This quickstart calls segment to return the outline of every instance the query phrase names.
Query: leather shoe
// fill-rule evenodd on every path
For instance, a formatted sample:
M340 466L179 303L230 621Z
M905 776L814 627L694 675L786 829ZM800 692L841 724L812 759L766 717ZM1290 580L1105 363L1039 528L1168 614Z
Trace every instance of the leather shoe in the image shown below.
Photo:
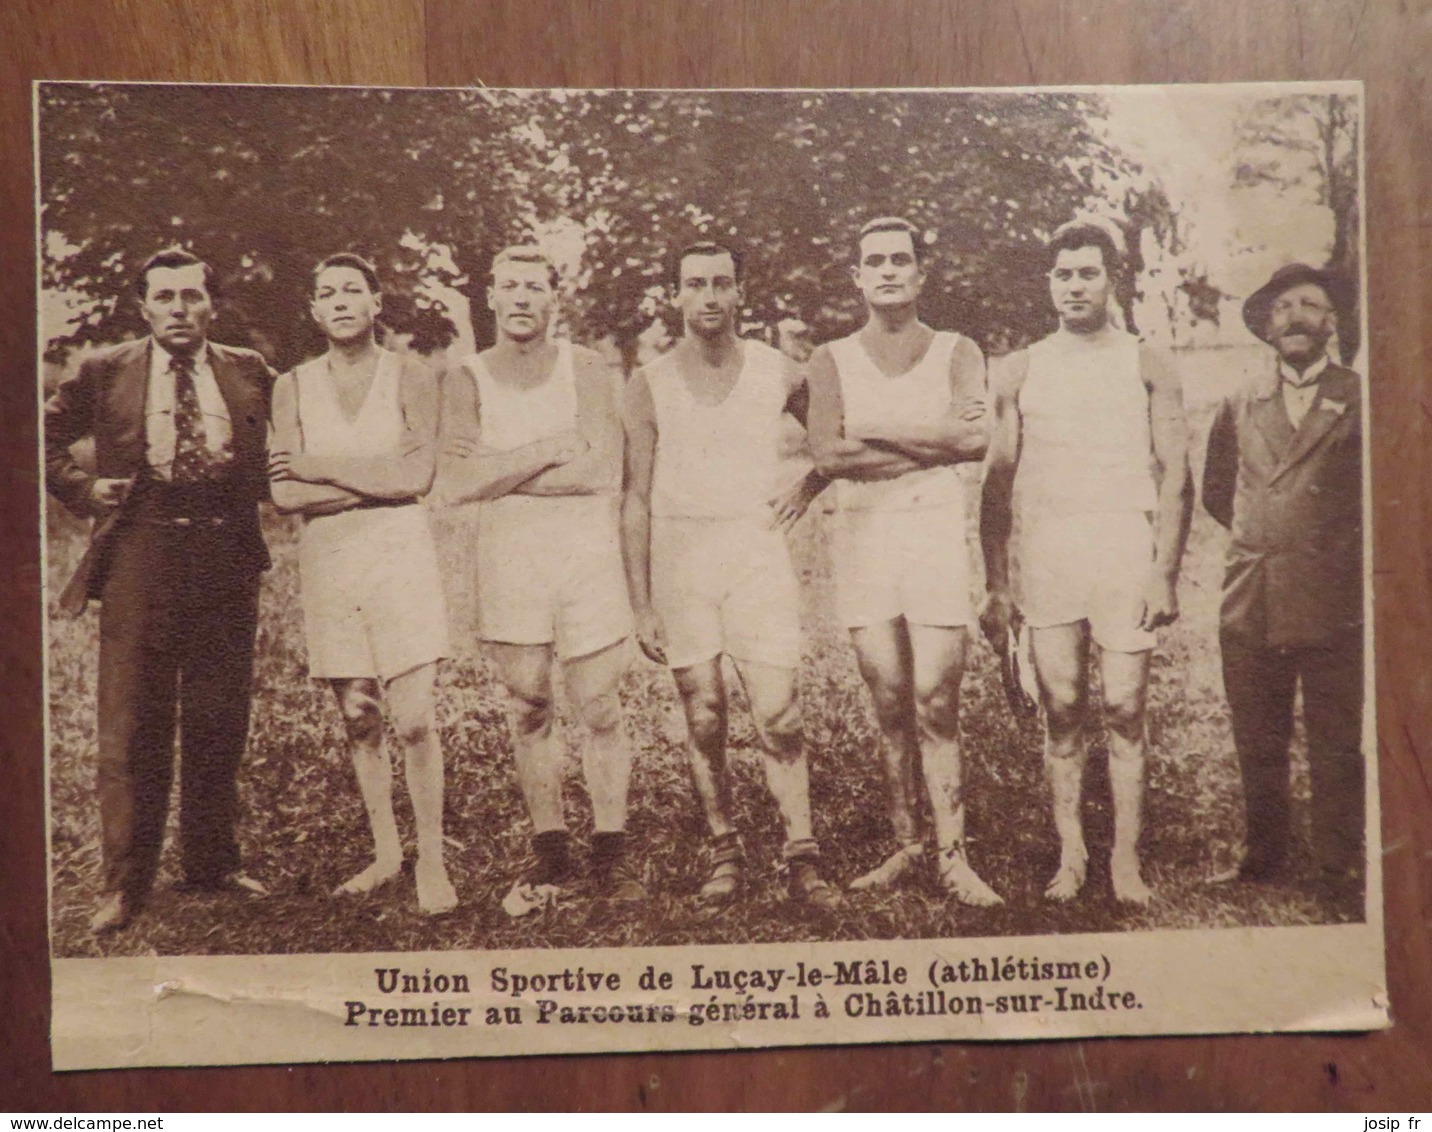
M266 898L270 891L260 882L239 871L235 871L216 878L195 879L185 878L176 884L176 890L189 893L226 894L251 899Z
M104 894L97 905L90 921L90 930L96 934L104 934L124 929L132 921L133 913L129 902L121 891Z

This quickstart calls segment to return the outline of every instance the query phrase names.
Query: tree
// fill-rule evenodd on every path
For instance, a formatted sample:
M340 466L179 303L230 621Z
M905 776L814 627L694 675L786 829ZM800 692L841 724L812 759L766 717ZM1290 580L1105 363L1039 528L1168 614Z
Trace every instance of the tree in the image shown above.
M491 243L518 227L521 197L508 182L523 165L503 102L472 91L446 97L443 114L432 114L432 91L303 90L284 88L50 85L42 89L40 126L41 216L47 240L43 266L44 286L87 295L93 300L77 325L55 347L105 340L141 329L132 303L126 301L135 269L153 250L186 245L214 265L222 286L222 335L255 346L283 367L316 350L320 340L307 315L311 265L330 252L348 248L374 258L389 284L385 320L430 349L447 343L456 331L441 307L425 300L418 281L424 265L423 249L450 240Z
M1053 328L1043 276L1042 240L1055 226L1086 210L1124 211L1156 239L1171 238L1173 209L1139 167L1109 145L1098 128L1105 106L1093 96L1049 93L1010 95L975 92L815 92L641 92L564 94L555 114L543 118L542 132L570 178L570 194L556 206L588 217L588 257L575 303L587 334L612 337L628 357L642 329L660 309L664 256L695 238L733 239L745 249L750 322L770 327L789 315L805 321L820 341L855 328L863 311L849 276L854 231L873 215L896 214L914 221L931 242L925 312L936 325L961 327L989 349L1008 349Z
M1087 210L1122 213L1137 237L1167 242L1177 233L1169 201L1142 169L1110 144L1101 129L1104 103L1088 94L953 92L549 92L46 85L41 91L41 197L45 287L84 298L79 320L54 346L109 339L141 329L124 296L138 262L162 245L186 244L214 264L225 287L224 336L258 347L285 367L321 346L306 314L311 264L336 249L354 249L377 261L386 283L385 320L425 351L492 338L483 300L487 263L501 245L556 232L576 235L578 252L564 279L567 328L581 341L611 340L630 363L641 334L668 309L663 297L665 255L695 238L728 238L747 252L747 323L767 328L792 315L806 322L820 341L851 330L863 312L849 275L854 231L874 214L905 215L923 231L931 253L924 311L934 325L959 327L992 351L1014 348L1053 327L1043 276L1042 239L1057 225Z
M1317 203L1331 210L1334 236L1324 266L1344 274L1358 289L1361 279L1360 263L1361 227L1359 192L1359 106L1352 95L1330 93L1293 95L1261 100L1254 104L1239 126L1238 137L1242 153L1233 173L1236 186L1270 185L1285 191L1300 189L1310 192ZM1351 327L1339 326L1339 340L1345 364L1357 353L1361 327L1355 310Z

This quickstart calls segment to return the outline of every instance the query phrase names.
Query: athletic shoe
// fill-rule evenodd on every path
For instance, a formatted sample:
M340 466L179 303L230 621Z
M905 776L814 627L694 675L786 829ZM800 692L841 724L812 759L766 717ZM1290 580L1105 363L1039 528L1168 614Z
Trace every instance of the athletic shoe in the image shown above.
M822 877L815 859L797 858L787 863L787 887L791 899L820 911L829 912L838 908L842 901L839 891Z

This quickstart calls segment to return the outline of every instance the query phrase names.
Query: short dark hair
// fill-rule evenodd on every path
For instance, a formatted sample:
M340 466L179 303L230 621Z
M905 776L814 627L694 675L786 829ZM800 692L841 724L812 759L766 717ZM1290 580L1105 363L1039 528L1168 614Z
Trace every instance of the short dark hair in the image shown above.
M924 263L925 250L919 229L911 222L901 217L885 216L867 221L859 230L855 243L855 261L859 264L861 257L861 245L867 236L880 232L903 232L909 236L917 263Z
M555 265L548 255L538 246L529 244L512 245L502 249L494 256L489 272L489 282L493 282L498 267L505 263L517 263L545 265L548 270L548 282L554 291L558 288L560 277Z
M356 253L344 251L330 255L322 260L313 268L312 277L314 287L316 291L318 277L328 268L344 267L359 271L373 294L380 295L382 290L376 269L372 263Z
M141 300L147 297L149 272L159 268L179 268L198 265L203 268L203 273L205 288L211 300L216 300L219 296L219 288L216 274L210 265L186 249L175 247L156 252L145 261L137 273L135 283L137 294Z
M1125 256L1122 247L1123 239L1122 234L1112 223L1089 219L1068 222L1056 229L1047 243L1047 269L1052 271L1060 252L1092 246L1099 248L1102 254L1105 270L1111 280L1119 277L1124 270Z
M681 289L681 270L685 259L691 256L709 256L725 254L730 256L733 266L735 280L739 284L743 277L743 258L737 250L728 244L709 240L690 243L678 251L668 264L668 281L673 291Z

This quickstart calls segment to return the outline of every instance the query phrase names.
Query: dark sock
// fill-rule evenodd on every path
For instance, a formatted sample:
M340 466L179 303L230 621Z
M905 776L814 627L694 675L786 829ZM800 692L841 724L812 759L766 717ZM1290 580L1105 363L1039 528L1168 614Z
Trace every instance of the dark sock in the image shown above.
M570 835L564 830L551 830L536 834L533 839L533 849L537 858L537 868L532 880L537 884L559 884L571 874Z
M597 831L592 838L592 864L595 871L602 872L609 871L625 857L627 836L624 830L616 831Z

